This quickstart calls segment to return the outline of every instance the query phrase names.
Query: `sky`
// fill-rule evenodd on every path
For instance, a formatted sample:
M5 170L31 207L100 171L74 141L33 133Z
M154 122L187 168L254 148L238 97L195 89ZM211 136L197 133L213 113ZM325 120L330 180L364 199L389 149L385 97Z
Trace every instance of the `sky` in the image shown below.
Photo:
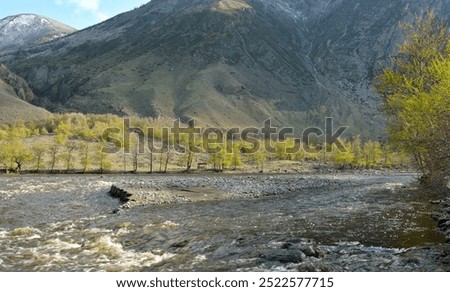
M0 10L0 19L8 16L26 13L33 13L48 17L78 29L82 29L98 23L123 12L129 11L150 1L151 0L10 0L5 3Z

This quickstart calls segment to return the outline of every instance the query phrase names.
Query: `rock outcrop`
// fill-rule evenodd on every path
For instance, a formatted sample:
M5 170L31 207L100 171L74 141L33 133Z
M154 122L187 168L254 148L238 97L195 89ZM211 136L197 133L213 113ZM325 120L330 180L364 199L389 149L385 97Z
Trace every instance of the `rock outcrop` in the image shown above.
M0 80L1 80L8 85L11 86L14 91L15 95L21 99L27 102L29 102L33 101L36 97L32 91L29 87L26 81L21 77L15 74L8 69L5 65L0 63Z
M113 185L110 190L109 193L109 194L111 197L119 199L121 203L125 204L126 203L130 201L130 199L133 195L124 190L117 187Z
M49 112L39 107L33 105L27 102L32 100L36 97L24 79L11 72L5 65L0 64L0 123L12 123L20 121L30 121L42 119L49 115Z

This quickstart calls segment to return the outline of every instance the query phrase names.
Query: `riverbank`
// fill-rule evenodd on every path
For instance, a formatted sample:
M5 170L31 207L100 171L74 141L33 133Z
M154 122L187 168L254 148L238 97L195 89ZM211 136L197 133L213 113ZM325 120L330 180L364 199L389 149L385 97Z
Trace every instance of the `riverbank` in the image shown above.
M130 194L127 202L123 204L122 208L127 209L142 206L219 200L253 198L258 198L268 196L284 195L296 192L321 189L328 191L343 188L353 188L376 184L385 183L387 189L392 190L403 188L407 188L409 184L415 182L410 180L411 173L397 174L409 178L401 182L395 179L386 183L386 174L379 172L362 172L360 173L321 174L232 174L196 174L177 176L179 175L167 175L149 176L147 180L140 177L118 180L114 184L114 186Z
M421 192L410 174L396 174L392 180L386 180L386 176L367 172L362 174L295 175L290 174L278 175L219 175L215 177L196 176L179 178L159 177L151 181L127 182L119 185L132 195L129 201L121 207L127 209L152 205L163 205L231 200L252 199L300 193L331 192L370 188L377 185L380 189L393 193L403 193L406 198L410 197L410 193ZM378 247L365 246L359 242L340 242L334 245L319 245L312 240L306 239L296 239L299 241L272 243L258 254L264 262L258 269L249 269L249 271L263 271L280 262L284 264L282 270L294 270L311 272L346 271L435 271L435 264L426 259L434 259L440 266L439 271L450 271L446 266L450 264L450 223L449 214L450 200L432 201L445 208L439 214L435 214L439 227L435 232L443 232L446 236L446 244L437 241L434 247L417 246L406 248L393 248L389 250ZM427 205L425 199L420 204ZM405 228L414 228L406 225Z

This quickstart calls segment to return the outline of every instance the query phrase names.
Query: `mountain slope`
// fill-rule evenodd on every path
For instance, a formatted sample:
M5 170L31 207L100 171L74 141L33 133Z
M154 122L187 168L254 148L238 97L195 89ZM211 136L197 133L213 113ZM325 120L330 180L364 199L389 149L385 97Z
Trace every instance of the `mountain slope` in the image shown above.
M131 115L176 117L185 121L195 117L201 124L225 127L254 125L259 127L265 119L272 118L275 125L296 127L298 133L307 126L322 126L325 116L333 116L336 124L350 126L351 133L379 136L383 128L383 119L378 110L380 99L372 90L370 84L379 63L385 61L401 39L397 22L411 19L414 13L429 7L441 9L442 15L449 15L450 0L438 1L397 1L341 0L337 1L279 0L275 1L253 0L154 0L140 8L117 16L107 21L59 40L0 58L16 72L25 78L38 97L34 102L53 111L74 111Z
M49 18L33 14L19 14L21 15L10 16L0 20L0 52L22 49L28 47L48 42L77 31L75 29Z
M27 121L38 120L43 118L50 114L48 111L30 104L26 102L34 99L35 97L31 90L23 79L9 71L3 64L0 64L0 123L11 123L19 121Z

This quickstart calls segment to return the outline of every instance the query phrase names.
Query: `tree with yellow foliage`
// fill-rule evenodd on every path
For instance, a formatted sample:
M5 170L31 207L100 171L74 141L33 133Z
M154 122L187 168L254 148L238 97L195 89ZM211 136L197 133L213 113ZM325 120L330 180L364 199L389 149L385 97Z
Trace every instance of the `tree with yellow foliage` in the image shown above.
M388 118L388 128L391 141L402 149L413 155L419 168L423 174L422 182L430 186L448 190L446 187L450 173L450 53L450 44L448 26L446 22L438 20L432 12L428 12L425 16L416 18L414 24L401 24L407 36L404 43L399 46L399 55L392 57L391 66L384 69L377 79L376 90L384 96L385 111Z

